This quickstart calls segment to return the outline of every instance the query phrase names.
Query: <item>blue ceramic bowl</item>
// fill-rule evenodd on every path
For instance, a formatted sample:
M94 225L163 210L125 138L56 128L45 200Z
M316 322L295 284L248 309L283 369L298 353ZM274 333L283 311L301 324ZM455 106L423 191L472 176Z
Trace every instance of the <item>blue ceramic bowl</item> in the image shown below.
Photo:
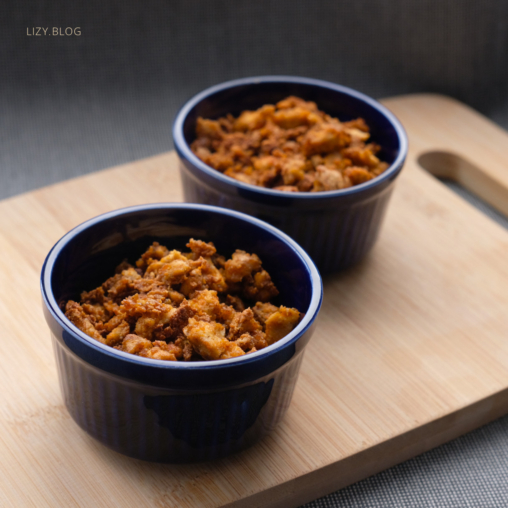
M84 430L110 448L133 457L152 461L187 462L218 458L240 450L260 439L277 425L289 406L305 347L311 337L322 300L322 284L318 271L306 253L291 239L268 224L239 213L205 205L157 204L126 208L96 217L75 228L58 241L47 257L42 270L41 285L45 316L51 331L63 398L72 417ZM214 242L220 253L230 254L237 248L258 254L280 292L277 303L297 308L306 315L292 333L267 348L240 358L205 362L173 362L148 359L121 352L102 344L83 333L66 318L60 307L70 298L76 299L81 291L97 287L112 273L118 262L126 258L134 261L155 240L171 248L183 248L190 237Z
M207 89L189 100L178 113L173 126L173 139L179 158L185 201L215 205L240 211L269 222L295 239L310 255L323 274L344 269L361 260L373 246L378 235L395 179L401 170L407 153L407 138L403 128L393 114L375 100L354 90L328 82L298 77L270 76L241 79L227 82ZM243 183L226 176L203 163L189 148L194 138L197 117L217 118L230 113L236 116L244 110L253 110L265 104L272 104L292 94L316 102L321 110L344 121L362 116L371 128L372 139L382 147L379 157L391 165L381 176L360 185L340 190L314 193L286 193Z

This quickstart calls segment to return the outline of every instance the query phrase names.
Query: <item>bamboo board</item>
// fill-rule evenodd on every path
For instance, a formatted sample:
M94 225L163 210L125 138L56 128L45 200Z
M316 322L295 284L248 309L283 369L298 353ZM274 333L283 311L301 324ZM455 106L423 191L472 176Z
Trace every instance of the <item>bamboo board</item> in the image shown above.
M462 104L441 96L416 94L383 101L404 123L410 139L409 158L396 187L379 242L366 260L350 272L326 278L324 303L317 331L308 348L291 407L279 428L255 447L235 456L216 462L185 466L151 464L118 455L87 436L71 419L62 404L48 330L42 315L38 276L46 253L66 231L88 218L116 208L150 202L182 200L175 153L169 153L86 176L3 201L0 205L0 337L2 344L0 359L0 505L48 507L220 507L295 507L417 455L508 412L508 232L476 210L419 167L418 158L433 172L456 178L508 214L508 134Z

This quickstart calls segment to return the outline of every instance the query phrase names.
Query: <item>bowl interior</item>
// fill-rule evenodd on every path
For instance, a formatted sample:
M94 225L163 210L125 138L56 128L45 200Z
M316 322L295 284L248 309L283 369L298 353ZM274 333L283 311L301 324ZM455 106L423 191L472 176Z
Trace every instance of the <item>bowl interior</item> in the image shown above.
M380 159L390 164L394 162L401 148L399 136L394 126L372 99L340 86L302 82L262 80L252 83L243 83L230 86L214 87L215 91L208 94L204 92L201 97L188 112L183 122L183 135L189 146L195 138L195 127L198 116L215 119L230 113L237 117L243 110L254 110L265 104L273 104L290 95L295 95L307 100L316 102L318 108L342 121L346 121L361 117L367 122L371 131L371 140L379 144L382 148L379 155Z
M51 276L51 288L56 301L62 307L68 299L79 299L80 291L90 290L98 286L114 273L115 267L125 258L133 264L154 240L171 249L188 250L184 245L192 238L214 242L218 252L228 257L238 248L259 256L280 292L274 303L296 308L305 313L309 307L312 296L312 279L307 263L294 248L280 237L276 231L259 226L256 222L243 219L236 214L207 207L197 208L194 204L174 207L169 206L121 212L104 217L99 217L75 229L57 256Z

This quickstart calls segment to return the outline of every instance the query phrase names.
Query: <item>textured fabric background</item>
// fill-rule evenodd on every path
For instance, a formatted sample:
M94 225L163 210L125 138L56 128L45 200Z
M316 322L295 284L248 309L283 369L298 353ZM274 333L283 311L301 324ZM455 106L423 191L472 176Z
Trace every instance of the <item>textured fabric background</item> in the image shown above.
M0 198L91 171L171 149L171 124L178 107L190 96L211 84L248 75L291 74L322 78L356 88L376 98L412 92L437 92L454 96L508 127L508 2L501 0L448 0L246 1L90 0L81 2L61 0L2 0L0 13ZM27 36L27 27L81 27L81 37Z
M306 505L301 508L409 508L504 508L508 507L508 415L490 424L392 468ZM450 180L444 183L487 215L504 227L508 229L508 219L464 189Z
M448 0L246 1L90 0L81 2L61 0L3 0L0 7L0 199L68 178L171 149L171 124L178 107L190 96L211 84L248 75L279 74L302 75L334 81L357 89L377 98L418 91L443 93L460 99L508 129L508 2L501 0ZM508 416L446 445L306 506L310 507L508 507ZM82 36L27 36L27 30L36 27L80 27Z

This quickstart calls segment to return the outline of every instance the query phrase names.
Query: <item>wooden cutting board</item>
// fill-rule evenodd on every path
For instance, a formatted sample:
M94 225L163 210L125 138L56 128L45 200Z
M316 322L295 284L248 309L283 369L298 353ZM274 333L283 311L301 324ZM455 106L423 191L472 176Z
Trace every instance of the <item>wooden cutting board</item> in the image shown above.
M260 444L236 456L213 463L179 466L145 463L116 454L87 436L71 419L62 404L48 330L41 309L39 274L46 253L65 232L88 218L116 208L148 202L182 201L175 153L169 153L86 176L0 202L0 403L0 506L53 507L220 507L295 507L396 464L508 413L508 233L419 167L418 158L432 171L458 179L508 214L508 134L472 110L451 99L430 94L392 98L383 102L402 120L410 139L410 155L396 187L379 242L366 260L351 271L325 279L325 299L316 333L308 348L291 407L283 423Z

